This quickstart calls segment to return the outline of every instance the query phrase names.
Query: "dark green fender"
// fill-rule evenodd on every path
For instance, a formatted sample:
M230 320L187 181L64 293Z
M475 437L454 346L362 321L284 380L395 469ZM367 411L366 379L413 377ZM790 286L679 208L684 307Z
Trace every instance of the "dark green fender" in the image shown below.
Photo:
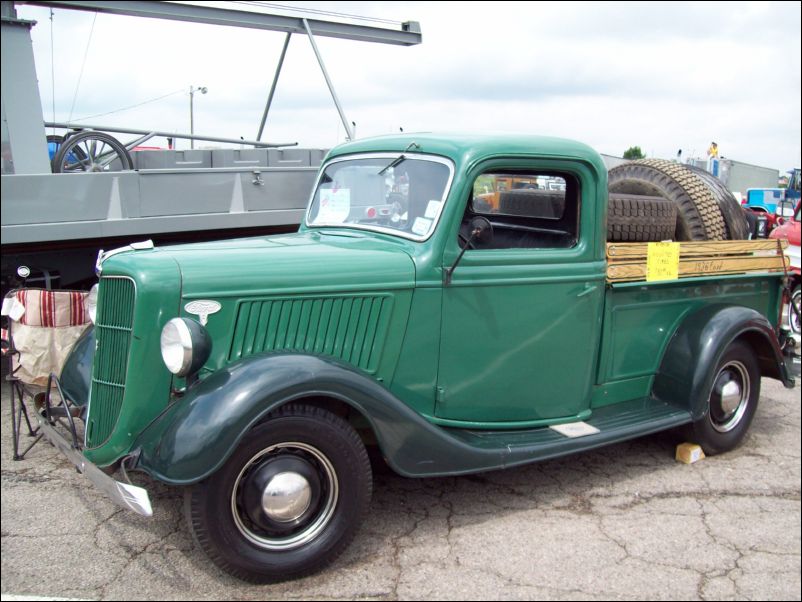
M399 474L414 476L458 473L505 466L500 450L477 450L446 434L444 430L432 425L369 377L331 358L300 354L271 354L251 357L227 366L197 384L154 421L139 437L133 447L141 452L137 466L159 480L173 484L188 484L202 480L220 468L249 429L272 410L292 400L324 396L344 401L368 418L387 460Z
M92 367L96 342L94 325L91 325L80 337L64 364L60 378L61 389L65 394L75 405L84 406L88 403L91 384Z
M743 339L754 349L759 361L761 375L782 381L786 387L792 388L795 382L787 370L775 332L766 317L753 309L741 306L714 305L703 308L687 317L680 326L668 345L654 383L653 394L658 400L689 408L695 421L707 413L708 395L712 387L715 368L729 345L737 339Z

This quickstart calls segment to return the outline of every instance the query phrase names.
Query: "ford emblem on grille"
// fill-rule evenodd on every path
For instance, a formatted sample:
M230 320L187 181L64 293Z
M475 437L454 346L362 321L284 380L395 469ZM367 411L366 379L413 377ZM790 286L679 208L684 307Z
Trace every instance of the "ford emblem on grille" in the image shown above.
M196 300L198 301L193 301L185 305L185 309L188 313L199 316L200 322L204 327L207 323L209 315L220 311L221 307L220 303L212 300Z

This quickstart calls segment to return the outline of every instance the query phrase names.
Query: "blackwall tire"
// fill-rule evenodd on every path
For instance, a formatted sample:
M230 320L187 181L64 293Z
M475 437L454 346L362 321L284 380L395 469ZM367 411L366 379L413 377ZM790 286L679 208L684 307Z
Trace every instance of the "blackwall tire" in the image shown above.
M644 159L620 165L610 170L608 176L609 192L637 195L660 196L675 203L678 210L678 217L674 240L684 241L693 240L723 240L726 233L724 221L713 194L703 180L682 165L670 161L657 159Z
M290 405L280 409L266 421L252 429L220 470L204 481L187 489L185 493L185 512L194 539L214 563L227 572L241 579L256 583L267 583L297 578L319 571L337 558L351 542L368 509L372 491L371 468L365 448L355 430L342 419L320 408L302 405Z
M607 234L607 240L611 242L653 242L673 239L677 220L677 206L669 200L659 197L649 197L610 193L608 201Z
M700 445L708 456L732 450L740 444L747 432L756 412L760 393L761 377L757 360L751 347L742 342L735 342L729 346L717 365L708 399L708 407L705 415L688 426L686 434L690 440Z

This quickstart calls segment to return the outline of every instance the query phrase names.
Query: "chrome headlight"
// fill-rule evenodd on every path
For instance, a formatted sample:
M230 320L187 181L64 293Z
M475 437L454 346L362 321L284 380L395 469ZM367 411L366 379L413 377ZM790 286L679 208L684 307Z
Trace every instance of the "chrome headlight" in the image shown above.
M211 350L211 339L205 328L195 321L187 318L173 318L164 327L161 334L161 351L164 363L170 372L181 377L193 374L199 370L209 357Z

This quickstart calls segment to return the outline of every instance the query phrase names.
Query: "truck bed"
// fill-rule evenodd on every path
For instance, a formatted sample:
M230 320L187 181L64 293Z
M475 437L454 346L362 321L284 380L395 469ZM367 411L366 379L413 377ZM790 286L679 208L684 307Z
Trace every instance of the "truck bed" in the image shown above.
M667 333L674 333L686 316L705 306L713 304L744 306L756 310L776 326L779 318L781 299L780 282L785 275L783 248L777 241L724 241L726 242L680 243L679 276L676 280L647 281L647 243L608 243L608 283L604 305L602 339L595 389L591 407L596 408L624 401L648 396L665 350L671 338Z

